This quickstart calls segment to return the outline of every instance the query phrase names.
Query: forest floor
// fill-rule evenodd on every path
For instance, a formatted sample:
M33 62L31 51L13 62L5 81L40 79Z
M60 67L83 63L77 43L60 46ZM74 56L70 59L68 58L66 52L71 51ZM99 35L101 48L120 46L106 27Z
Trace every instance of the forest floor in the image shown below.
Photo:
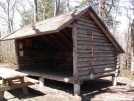
M112 86L111 77L108 77L94 80L82 83L84 84L82 85L81 86L81 95L79 96L74 96L73 93L73 86L74 85L61 82L57 82L52 80L45 80L45 86L43 87L39 87L39 84L36 84L28 87L29 95L25 96L22 91L22 89L16 89L8 91L5 92L4 97L4 101L134 101L134 81L129 79L125 77L120 77L120 75L117 79L117 86ZM5 67L9 68L7 64L0 64L0 67Z

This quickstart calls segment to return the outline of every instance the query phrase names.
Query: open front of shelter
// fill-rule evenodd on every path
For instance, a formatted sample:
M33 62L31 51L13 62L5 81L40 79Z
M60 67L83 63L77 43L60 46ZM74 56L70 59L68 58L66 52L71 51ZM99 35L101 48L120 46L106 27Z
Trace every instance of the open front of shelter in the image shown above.
M100 19L91 7L86 8L77 10L55 17L30 25L29 25L14 32L2 39L2 40L6 40L13 39L15 40L17 60L18 60L18 66L19 70L33 76L38 76L40 79L40 83L43 83L45 78L74 84L74 94L80 94L80 85L85 81L93 79L100 77L111 76L113 77L113 84L116 85L116 78L119 73L119 54L125 52L122 48L111 34L107 28Z

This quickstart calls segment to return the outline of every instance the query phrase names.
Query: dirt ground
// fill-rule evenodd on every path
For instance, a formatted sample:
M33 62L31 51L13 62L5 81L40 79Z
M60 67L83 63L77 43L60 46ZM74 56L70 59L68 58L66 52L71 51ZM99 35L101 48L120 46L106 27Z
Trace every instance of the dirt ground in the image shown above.
M29 95L27 96L24 95L22 91L22 89L16 89L8 91L5 92L4 97L5 98L4 101L134 101L134 81L128 79L124 77L118 77L117 82L118 82L117 86L112 86L111 81L111 77L106 77L108 78L97 79L92 81L84 82L82 86L81 84L81 95L79 96L74 96L73 93L73 85L71 84L67 84L62 82L58 82L51 80L45 80L45 86L43 87L39 87L39 84L36 84L28 87ZM0 65L0 67L3 67L3 65Z

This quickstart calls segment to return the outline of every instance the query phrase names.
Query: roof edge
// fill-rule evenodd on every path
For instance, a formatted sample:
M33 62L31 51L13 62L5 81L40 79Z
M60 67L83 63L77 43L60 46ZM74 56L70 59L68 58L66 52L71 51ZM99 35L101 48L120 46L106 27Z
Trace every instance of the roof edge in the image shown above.
M125 53L125 51L122 47L117 41L113 35L111 33L107 27L100 18L97 14L93 9L94 8L90 7L90 10L99 21L103 27L104 27L107 32L108 34L109 32L109 35L116 44L119 49L120 49L120 53Z
M88 11L88 9L92 6L88 6L88 7L83 8L83 11L82 9L78 15L74 15L76 16L74 17L67 22L65 23L57 29L59 31L66 27L75 20L86 12ZM77 9L75 10L74 11L74 12L78 10Z
M44 33L44 32L40 33L40 35L38 35L36 34L31 36L32 35L24 36L24 37L17 37L17 38L4 39L5 37L8 37L8 36L14 33L9 34L9 35L5 36L3 39L0 39L0 41L15 40L15 39L23 39L23 38L33 37L33 36L41 36L46 34L50 34L50 33L56 33L56 32L60 32L58 30L51 30L51 31L48 31ZM4 40L3 40L4 39Z

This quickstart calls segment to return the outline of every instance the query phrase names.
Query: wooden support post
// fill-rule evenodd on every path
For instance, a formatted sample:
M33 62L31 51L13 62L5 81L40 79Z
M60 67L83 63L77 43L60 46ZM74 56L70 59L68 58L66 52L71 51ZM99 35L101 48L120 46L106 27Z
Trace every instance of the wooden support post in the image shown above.
M117 85L117 76L113 75L115 76L112 76L112 85L115 86Z
M119 50L120 49L116 49L115 52L115 61L116 67L115 74L116 75L112 76L112 85L115 86L117 85L117 75L118 77L120 70L119 72L120 66L119 62L120 63Z
M74 28L73 26L72 31L73 45L73 73L74 77L78 77L77 63L78 62L77 59L78 58L77 53L77 30L76 23L72 23L74 24ZM80 93L80 84L76 83L78 84L74 84L74 96L75 94L79 95Z
M74 95L80 95L80 84L74 84Z
M4 91L0 91L0 101L3 101L4 97Z
M25 95L28 95L29 94L27 88L28 87L22 87L22 89ZM24 77L22 77L21 79L20 77L20 82L22 83L26 82L24 80Z
M39 79L39 83L40 87L43 87L44 85L44 78L40 77Z

